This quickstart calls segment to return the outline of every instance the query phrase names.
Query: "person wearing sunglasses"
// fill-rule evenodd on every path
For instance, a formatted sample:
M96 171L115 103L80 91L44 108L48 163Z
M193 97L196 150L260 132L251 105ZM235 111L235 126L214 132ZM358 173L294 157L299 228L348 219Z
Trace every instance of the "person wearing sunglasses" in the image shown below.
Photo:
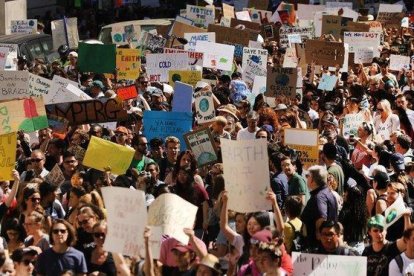
M31 156L29 160L30 164L30 168L23 172L21 176L22 181L27 182L29 182L36 178L44 179L49 172L44 166L45 164L45 156L43 152L39 150L36 150L31 153Z
M11 256L12 261L13 259L15 274L10 274L12 275L27 276L31 276L33 273L38 253L34 248L30 247L25 247L27 248L16 249Z
M377 105L377 114L374 119L374 123L375 129L378 135L383 140L389 140L392 132L396 130L400 129L400 120L397 115L392 113L390 101L386 100L381 100Z
M53 222L50 232L50 242L53 246L40 254L35 267L38 275L52 276L61 275L64 270L72 270L77 275L86 275L87 269L86 261L83 253L72 247L76 240L76 236L74 228L66 221L62 219L58 219Z

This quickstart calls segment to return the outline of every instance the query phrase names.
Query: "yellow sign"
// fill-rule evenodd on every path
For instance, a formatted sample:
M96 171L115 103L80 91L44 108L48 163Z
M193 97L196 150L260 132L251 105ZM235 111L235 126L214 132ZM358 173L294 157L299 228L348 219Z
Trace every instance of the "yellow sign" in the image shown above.
M319 157L318 130L294 129L284 129L284 143L298 152L298 155L303 165L307 168L313 165L319 165Z
M16 155L16 148L17 138L16 131L12 133L3 135L0 136L0 181L12 180L12 171L15 167Z
M85 156L83 160L83 165L102 171L110 169L113 174L118 175L124 174L130 165L135 152L133 149L99 138L92 136L86 152Z
M117 79L120 80L136 80L139 76L140 71L141 67L141 59L140 54L141 56L140 50L136 49L126 49L118 48L116 51L116 55Z
M174 87L175 85L175 81L179 81L192 85L193 87L198 83L196 82L201 81L202 77L202 72L200 71L180 70L170 70L169 73L169 84Z

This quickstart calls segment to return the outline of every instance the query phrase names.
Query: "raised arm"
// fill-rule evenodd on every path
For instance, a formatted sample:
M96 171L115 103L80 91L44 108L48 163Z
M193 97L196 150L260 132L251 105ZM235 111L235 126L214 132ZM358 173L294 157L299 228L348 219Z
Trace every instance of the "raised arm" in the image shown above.
M227 205L228 199L228 195L226 191L224 191L221 198L222 198L222 205L220 219L220 228L228 241L233 244L233 241L237 234L234 230L229 227L228 222L228 209Z
M266 199L270 201L272 205L272 207L274 214L275 225L277 230L280 232L278 233L283 233L284 227L284 223L282 215L279 207L277 201L275 193L270 189L267 191L266 198Z
M8 207L10 207L10 206L18 191L18 190L20 183L20 178L19 174L17 170L13 170L12 172L12 176L14 180L13 186L9 195L6 200L4 204Z

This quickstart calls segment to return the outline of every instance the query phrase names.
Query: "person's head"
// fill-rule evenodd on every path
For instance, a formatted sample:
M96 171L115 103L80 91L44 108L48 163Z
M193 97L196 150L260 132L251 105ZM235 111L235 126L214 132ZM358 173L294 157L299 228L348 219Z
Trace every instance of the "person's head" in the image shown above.
M246 120L247 118L247 121L248 129L252 131L256 129L258 122L259 117L258 113L254 111L250 111L247 115Z
M328 172L327 171L325 167L317 165L313 165L315 166L311 166L308 170L307 180L307 184L310 190L313 190L319 187L323 187L323 186L327 185Z
M78 213L77 217L78 221L78 224L85 232L92 233L93 226L101 219L103 218L102 215L97 213L98 212L97 207L96 207L92 205L84 205L78 208Z
M177 160L178 155L180 151L180 141L177 137L171 136L169 136L165 138L165 145L167 158L170 162L174 162L174 164Z
M38 253L34 248L28 247L26 248L19 248L13 251L11 258L14 261L15 275L22 276L31 276L34 270L36 259Z
M160 168L159 170L159 165L155 162L151 162L147 164L145 168L145 171L150 173L153 180L158 180L159 174Z
M101 126L97 124L93 124L92 126L91 124L91 127L89 131L89 135L91 136L95 136L101 138L102 138L103 134L103 130Z
M76 172L78 164L78 161L75 156L74 153L67 151L66 150L63 154L63 164L64 172L67 174L71 175L75 172Z
M335 145L331 143L327 143L323 145L322 154L323 152L323 158L325 162L328 161L333 161L336 159L337 153L337 149Z
M266 212L255 212L257 213L252 213L248 215L247 224L247 231L250 236L252 236L259 231L264 229L265 227L270 225L270 221L269 214Z
M39 143L41 144L47 139L51 139L52 137L52 132L50 128L46 128L38 130L38 135Z
M76 186L71 188L70 193L69 201L68 206L72 208L76 208L78 205L81 197L87 194L86 190L81 186Z
M4 263L1 267L1 268L0 272L4 274L5 275L10 276L14 276L16 275L16 271L14 267L15 267L13 260L11 258L7 258L7 259L4 259ZM3 256L4 254L5 253L1 253L2 255ZM5 255L4 257L5 258Z
M258 248L258 254L260 262L260 266L262 270L268 273L276 271L281 265L283 253L280 247L277 242L271 241L273 242L260 242Z
M368 233L373 243L383 243L385 239L386 234L385 225L385 218L382 214L377 214L369 219L367 224L368 228Z
M52 203L56 198L56 193L58 189L58 186L55 184L50 183L46 181L43 182L39 184L39 188L40 196L43 202L50 203Z
M240 234L244 234L246 232L247 220L247 216L243 213L236 213L235 218L235 224L236 232Z
M159 138L154 138L149 141L151 157L156 160L158 160L162 158L163 157L164 149L163 144L163 140Z
M385 172L379 171L377 172L376 172L374 177L373 180L373 188L378 191L384 191L386 190L389 183L390 183L390 179L387 173Z
M40 206L41 198L38 188L32 185L27 185L23 190L23 195L22 208L24 211L30 209L28 210L33 210L37 207Z
M56 157L62 155L64 150L66 146L64 141L58 138L54 138L50 140L47 147L47 155L49 156Z
M177 244L171 251L173 254L173 258L175 261L177 265L180 270L187 270L189 267L194 261L196 257L196 254L193 249L190 245L185 245L178 243Z
M405 170L404 155L400 153L396 152L396 153L391 154L389 158L391 166L395 173L400 173L404 171Z
M45 157L44 153L40 150L34 150L31 154L30 160L31 162L32 167L35 171L40 172L43 170L45 162Z
M51 246L52 245L62 245L71 246L75 245L76 241L76 234L75 230L70 223L63 219L57 219L52 222L52 227L51 225L49 236Z
M411 226L404 230L403 235L403 239L407 247L406 251L412 253L410 254L414 253L414 226Z
M379 115L386 117L390 114L392 113L391 106L389 101L385 99L384 99L377 103L377 109L376 109Z
M6 234L5 238L7 242L11 241L16 242L23 242L25 237L24 232L24 230L22 226L17 218L10 218L5 221L4 226L4 231Z
M296 169L290 157L284 156L281 159L281 163L283 172L289 177L293 175L296 171Z
M99 94L103 92L104 86L104 84L99 80L94 80L91 85L90 93L93 98L96 98Z
M399 94L396 96L396 100L395 102L397 106L403 108L401 109L407 110L408 106L408 102L404 94Z
M412 141L410 137L411 136L405 135L407 134L403 134L396 137L395 150L397 153L404 154L410 149Z
M142 135L136 135L132 138L131 145L136 151L145 156L148 152L148 142L146 137Z
M198 265L197 269L196 276L217 276L222 275L221 270L221 266L218 258L215 256L211 254L207 254L207 255L203 257Z
M31 212L25 217L24 225L26 232L28 235L32 235L36 232L43 229L44 218L45 218L44 214L37 210L35 210Z
M103 247L103 243L104 244L107 232L107 225L106 221L102 220L100 220L94 225L92 229L93 237L95 244L99 247Z
M333 252L339 247L340 243L340 237L343 233L343 226L338 222L337 222L329 220L327 221L323 221L319 228L320 235L321 239L321 243L325 250L329 252Z
M84 148L86 148L89 140L90 138L88 132L85 131L81 129L77 129L73 134L71 138L71 145L74 146L80 146Z
M251 236L250 241L251 246L250 247L250 255L253 260L257 264L261 267L259 252L259 247L261 243L271 243L272 241L272 233L271 231L267 229L257 231L254 235Z
M85 179L85 172L83 171L76 171L71 177L70 182L72 187L78 187L83 186Z
M373 132L373 125L370 123L364 122L359 126L358 131L358 137L362 138L366 138L370 136Z
M149 85L149 79L147 75L146 74L142 74L137 80L138 86L141 91L146 91Z
M405 189L404 185L398 182L390 182L387 187L387 199L388 205L390 205L394 203L397 199L399 196L403 196L405 193Z
M298 217L301 215L303 205L302 200L300 196L288 196L285 201L285 211L288 217L291 219Z
M179 166L179 168L190 168L191 170L191 171L195 172L197 168L197 161L195 158L195 156L192 151L187 150L180 153L177 158L177 163Z
M117 143L121 145L125 145L127 141L128 136L128 132L129 133L127 128L123 126L120 126L116 128L115 133L116 143Z
M226 117L222 116L216 116L214 122L212 124L212 130L215 132L219 132L223 131L227 124L228 123Z

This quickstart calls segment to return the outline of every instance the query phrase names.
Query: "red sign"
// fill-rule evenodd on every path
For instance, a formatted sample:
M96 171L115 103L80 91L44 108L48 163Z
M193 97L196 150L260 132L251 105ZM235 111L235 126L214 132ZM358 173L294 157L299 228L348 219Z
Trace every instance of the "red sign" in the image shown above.
M122 87L117 89L117 94L120 99L125 100L126 100L138 97L137 96L137 91L135 85L131 85L131 86Z

